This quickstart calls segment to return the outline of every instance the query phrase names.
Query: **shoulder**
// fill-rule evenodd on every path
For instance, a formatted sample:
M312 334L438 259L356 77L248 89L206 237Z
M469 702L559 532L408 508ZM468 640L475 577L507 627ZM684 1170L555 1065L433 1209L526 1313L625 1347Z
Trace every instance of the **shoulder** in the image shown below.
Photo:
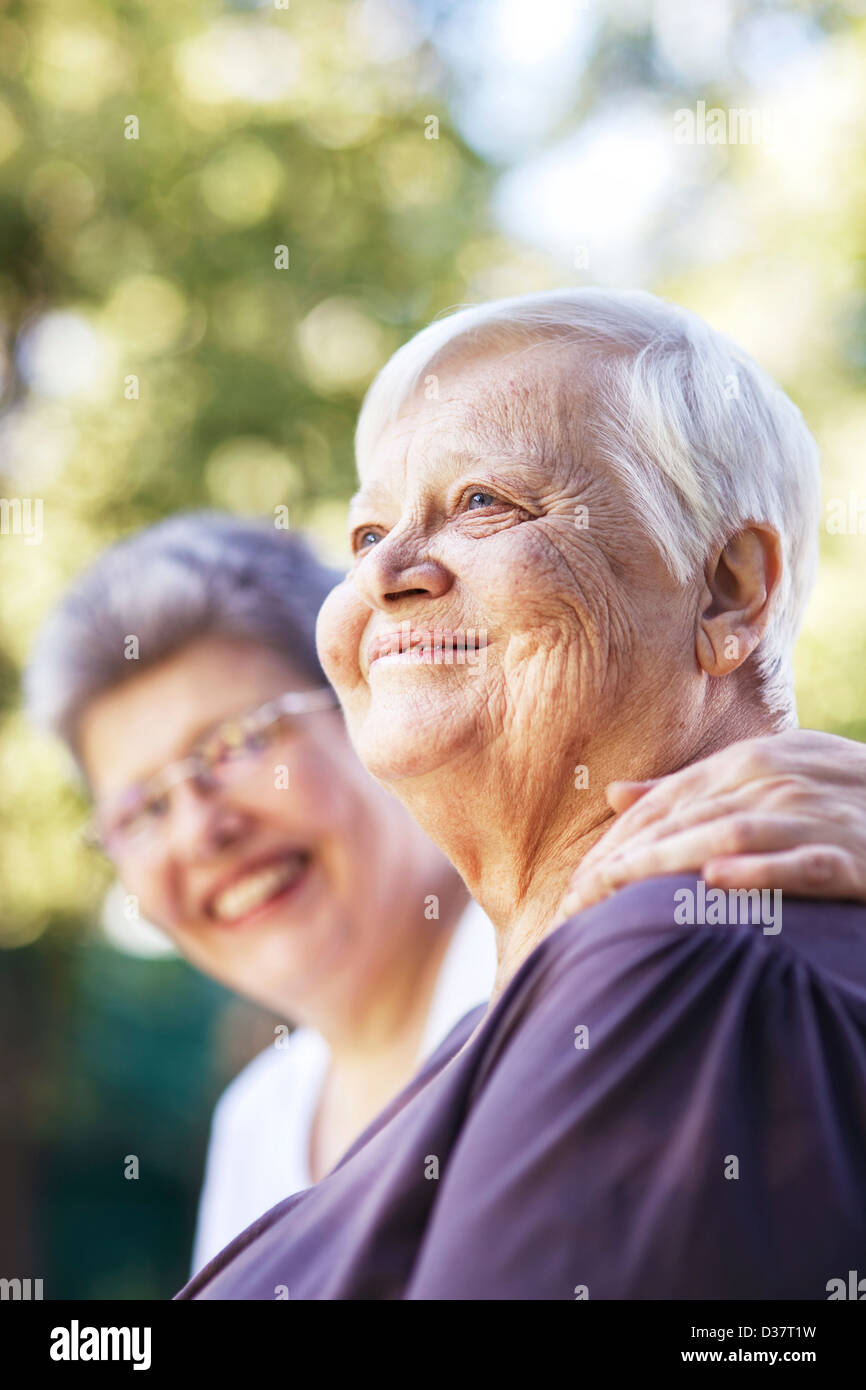
M823 1297L827 1278L850 1267L866 1233L866 1112L866 912L850 904L786 904L781 933L764 935L761 926L676 921L677 889L697 890L695 879L666 878L634 886L563 924L539 945L493 1006L478 1035L466 1120L447 1172L410 1297L506 1297L570 1298L576 1289L591 1289L593 1298L700 1298Z
M843 1047L858 1049L866 1043L866 909L855 904L791 899L764 921L710 921L695 878L670 876L634 885L569 920L546 938L521 968L487 1018L479 1088L501 1069L519 1086L532 1073L536 1094L575 1081L571 1059L580 1054L582 1077L592 1074L599 1086L615 1086L627 1072L651 1085L665 1085L685 1068L694 1073L701 1055L726 1056L732 1065L788 1046L807 1070L818 1058L808 1047L817 1032L831 1049L830 1033L838 1034Z
M704 962L709 967L741 958L753 971L763 963L770 975L784 973L796 966L829 987L836 986L857 999L866 999L866 906L849 902L785 898L779 890L715 890L691 876L670 875L631 885L600 904L573 917L542 943L541 973L551 978L575 970L591 976L593 960L598 962L608 978L643 966L663 977L689 959Z

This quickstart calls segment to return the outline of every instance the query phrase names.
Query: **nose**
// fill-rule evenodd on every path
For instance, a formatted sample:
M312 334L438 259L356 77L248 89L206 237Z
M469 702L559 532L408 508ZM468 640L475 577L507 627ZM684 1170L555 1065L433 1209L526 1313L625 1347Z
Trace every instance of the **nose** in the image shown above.
M173 787L167 838L169 851L177 858L192 862L207 858L231 846L244 836L250 823L250 815L242 808L224 798L224 793L203 789L190 780Z
M354 572L354 581L362 597L371 607L394 614L407 598L441 598L453 584L453 577L448 567L431 553L428 538L418 529L395 528L372 546Z

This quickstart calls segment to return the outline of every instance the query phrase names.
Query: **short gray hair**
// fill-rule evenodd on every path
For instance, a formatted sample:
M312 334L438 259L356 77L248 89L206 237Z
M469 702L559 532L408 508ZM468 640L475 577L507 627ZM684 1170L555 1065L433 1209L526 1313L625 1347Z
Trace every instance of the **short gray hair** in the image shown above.
M28 711L38 723L58 734L76 756L76 728L80 716L91 700L205 635L251 640L279 651L299 671L316 682L327 684L316 654L315 623L320 604L342 575L321 563L300 534L276 529L273 522L260 522L212 512L178 514L111 545L71 586L40 630L24 680ZM140 659L130 663L123 654L126 637L138 637Z
M611 465L629 492L639 520L675 578L683 584L700 573L712 548L729 540L747 521L770 523L779 531L783 549L783 576L770 623L756 654L756 667L768 706L794 717L791 653L815 575L820 507L820 476L817 446L795 404L746 352L695 314L648 293L578 287L515 297L464 308L429 325L395 353L368 388L356 428L356 457L362 477L375 443L430 374L460 351L513 348L546 340L569 343L594 355L594 410L590 420L580 421L597 456Z

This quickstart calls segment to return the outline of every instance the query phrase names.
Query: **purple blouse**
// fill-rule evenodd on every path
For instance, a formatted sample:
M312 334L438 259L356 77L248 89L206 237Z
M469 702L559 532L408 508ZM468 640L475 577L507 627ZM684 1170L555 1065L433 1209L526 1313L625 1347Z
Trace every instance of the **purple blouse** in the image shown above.
M786 900L781 932L766 935L760 925L677 925L675 892L696 886L694 878L670 876L631 886L555 930L531 953L494 1006L467 1014L409 1085L390 1103L321 1182L274 1207L232 1242L175 1296L180 1299L827 1299L829 1282L866 1265L866 908L848 903Z

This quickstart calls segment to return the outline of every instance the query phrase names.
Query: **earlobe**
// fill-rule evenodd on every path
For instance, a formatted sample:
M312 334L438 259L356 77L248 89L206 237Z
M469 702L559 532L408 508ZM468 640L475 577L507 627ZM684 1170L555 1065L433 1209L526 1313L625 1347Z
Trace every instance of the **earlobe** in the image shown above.
M705 583L696 630L696 655L699 665L708 675L719 676L727 675L739 668L756 649L767 627L782 573L781 541L774 527L756 524L746 528L731 538L718 554L708 562L705 573Z
M739 627L733 631L725 620L706 621L706 614L698 625L696 637L696 652L699 664L708 675L719 676L730 674L745 662L758 645L759 635L753 631L745 631Z

